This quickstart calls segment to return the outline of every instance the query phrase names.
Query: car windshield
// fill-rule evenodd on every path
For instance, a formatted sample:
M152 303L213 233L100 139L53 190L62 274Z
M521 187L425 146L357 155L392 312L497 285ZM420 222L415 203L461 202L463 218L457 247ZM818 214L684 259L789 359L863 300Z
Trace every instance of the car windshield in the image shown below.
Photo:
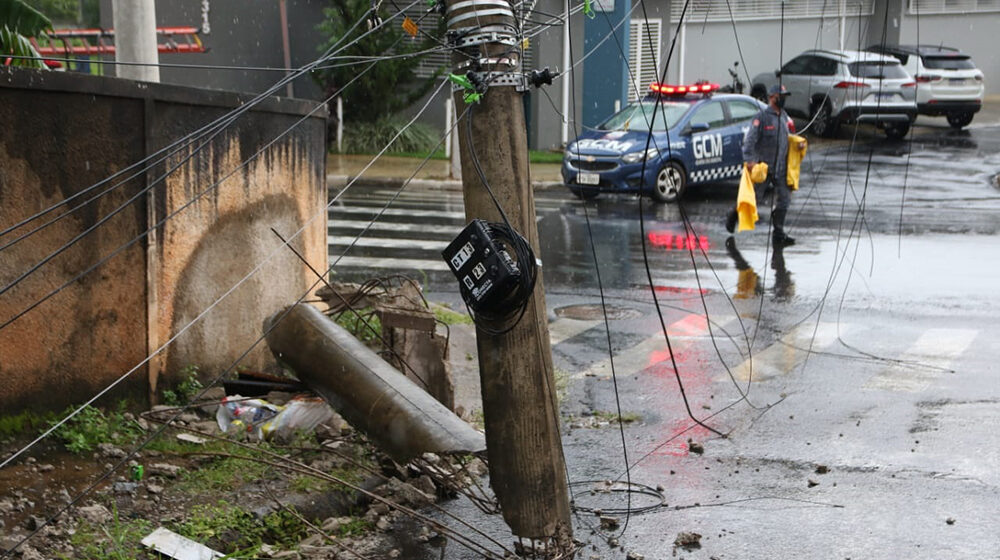
M898 62L867 61L863 62L853 62L848 65L850 72L854 77L880 79L904 79L908 77L905 71Z
M621 130L647 132L651 129L647 124L653 116L655 101L633 103L598 126L598 130ZM693 104L686 102L661 102L661 108L656 111L653 130L659 132L665 131L675 126Z
M953 70L974 69L977 68L970 57L948 56L950 57L934 57L924 56L922 60L924 67L928 69Z

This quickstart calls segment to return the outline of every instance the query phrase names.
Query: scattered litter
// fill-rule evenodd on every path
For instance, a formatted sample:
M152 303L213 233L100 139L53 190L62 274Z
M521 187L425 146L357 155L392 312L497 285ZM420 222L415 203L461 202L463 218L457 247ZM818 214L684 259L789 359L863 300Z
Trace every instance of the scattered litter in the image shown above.
M688 549L693 549L700 548L700 540L702 535L692 532L679 532L675 540L673 545Z
M600 516L600 523L602 530L613 530L619 526L619 521L617 518L609 516Z
M689 440L688 443L690 452L698 454L704 454L704 446L700 443Z
M615 548L619 546L619 542L618 538L614 537L610 537L607 541L608 545L612 548Z
M807 483L809 488L815 487L816 486L820 483L812 479L808 479L808 481Z
M644 556L640 554L633 552L629 551L626 556L626 560L644 560Z
M296 397L283 407L275 405L261 399L245 399L237 394L223 399L218 409L216 417L219 428L227 434L236 436L247 435L259 440L269 439L273 437L286 438L297 430L308 432L313 431L319 425L332 419L335 414L324 400L317 397Z
M950 525L954 525L956 521L954 518L950 517L949 516L946 520L946 524Z
M184 433L180 433L176 436L179 441L195 444L202 445L206 443L207 439L192 434Z
M817 474L826 474L829 472L829 468L825 465L818 465L815 470L816 475Z
M222 558L223 554L162 527L161 526L140 541L143 545L153 550L176 560L211 560Z
M115 482L113 485L113 490L115 494L131 494L135 492L138 487L138 483L134 482Z

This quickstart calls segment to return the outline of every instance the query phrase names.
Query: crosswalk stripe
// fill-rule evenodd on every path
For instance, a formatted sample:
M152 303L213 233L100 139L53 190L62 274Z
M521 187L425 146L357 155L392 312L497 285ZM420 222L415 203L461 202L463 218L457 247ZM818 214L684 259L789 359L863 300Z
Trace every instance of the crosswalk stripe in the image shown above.
M554 346L564 341L603 323L603 320L581 320L566 318L565 317L549 323L550 345Z
M346 268L366 268L381 269L439 271L450 271L444 260L438 261L422 259L400 258L347 257L342 257L334 266L335 258L331 256L331 263L334 267L334 271L341 267Z
M764 381L791 372L806 359L809 350L815 351L832 345L837 339L839 335L851 330L852 326L844 323L828 322L813 323L807 321L797 326L765 349L754 353L731 371L737 380L746 381L751 379L755 382Z
M371 207L366 208L360 207L346 207L336 207L330 209L329 214L333 216L354 215L361 215L373 218L380 213L386 216L400 216L416 218L420 217L429 218L438 218L462 221L465 219L465 213L456 211L430 210L422 210L406 208L398 208L392 207L384 209Z
M619 375L630 375L670 359L665 339L662 332L658 332L628 349L623 349L614 356L615 373ZM703 338L709 334L705 317L701 315L690 315L667 326L667 330L675 354L684 349L696 340ZM589 376L600 377L609 377L611 373L611 359L607 358L571 376L576 379Z
M424 224L374 222L370 224L366 221L342 220L328 220L328 227L340 230L347 230L360 232L366 229L373 231L385 231L414 233L437 234L441 235L446 234L457 235L461 228L458 226L447 226Z
M884 369L869 380L862 388L873 390L882 390L904 392L917 392L925 389L948 369L953 361L970 347L979 331L968 329L929 329L900 356L899 360L912 363L898 363Z
M400 237L401 238L386 238L343 236L328 236L328 245L341 247L352 246L358 248L390 248L402 250L423 250L440 252L447 247L448 242L416 239Z

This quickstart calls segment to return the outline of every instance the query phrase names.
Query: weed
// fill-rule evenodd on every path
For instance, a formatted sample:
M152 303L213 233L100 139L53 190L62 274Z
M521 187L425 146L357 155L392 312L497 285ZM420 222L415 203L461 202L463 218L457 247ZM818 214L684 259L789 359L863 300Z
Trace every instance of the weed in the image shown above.
M352 520L342 525L338 529L338 535L341 537L350 537L362 535L368 532L373 528L373 524L362 517L354 517Z
M185 520L176 524L172 530L186 537L226 553L241 551L241 554L255 554L264 542L288 549L293 547L306 536L308 528L298 517L288 511L282 510L268 514L259 520L251 513L222 500L213 505L206 504L193 507Z
M184 471L179 480L178 487L181 491L192 493L201 493L217 491L233 491L248 483L262 479L270 470L267 464L235 457L219 457L201 465L196 469ZM233 455L253 457L252 453L242 450Z
M553 374L554 378L557 401L560 405L564 399L565 400L568 390L570 380L570 376L569 372L560 368L554 368Z
M372 343L381 339L382 329L378 316L374 314L372 308L362 308L355 311L348 310L340 314L334 321L353 335L359 340L364 343ZM366 320L361 320L362 316Z
M485 423L484 412L480 409L475 409L470 414L470 418L469 423L474 427L479 430L485 430Z
M199 368L195 365L189 365L180 371L181 382L172 390L163 390L163 403L169 406L182 406L188 404L197 395L201 392L204 387L199 379Z
M74 548L73 558L86 558L92 560L129 560L142 557L143 548L139 542L153 529L153 524L149 521L142 519L136 519L124 520L120 518L117 508L113 508L113 517L110 523L103 525L94 525L83 521L77 528L70 541ZM63 555L64 559L71 558Z
M22 434L39 428L43 426L51 425L56 419L55 413L47 413L40 415L31 411L26 410L17 414L0 416L0 439Z
M56 436L61 440L68 451L75 453L81 453L94 450L99 443L110 443L114 445L126 445L135 442L144 431L134 420L128 420L124 417L127 406L127 401L121 401L116 409L105 412L100 409L87 405L75 416L58 428L55 432ZM73 412L74 407L70 407L62 414L63 418ZM55 420L49 425L55 425Z

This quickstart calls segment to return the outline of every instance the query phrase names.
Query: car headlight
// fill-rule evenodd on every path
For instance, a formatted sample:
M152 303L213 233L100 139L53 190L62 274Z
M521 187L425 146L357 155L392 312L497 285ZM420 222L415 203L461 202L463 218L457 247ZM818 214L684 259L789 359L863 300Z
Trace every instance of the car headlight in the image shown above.
M636 163L645 160L650 160L655 158L660 154L657 148L651 148L643 152L641 151L633 152L623 155L621 159L625 163Z

